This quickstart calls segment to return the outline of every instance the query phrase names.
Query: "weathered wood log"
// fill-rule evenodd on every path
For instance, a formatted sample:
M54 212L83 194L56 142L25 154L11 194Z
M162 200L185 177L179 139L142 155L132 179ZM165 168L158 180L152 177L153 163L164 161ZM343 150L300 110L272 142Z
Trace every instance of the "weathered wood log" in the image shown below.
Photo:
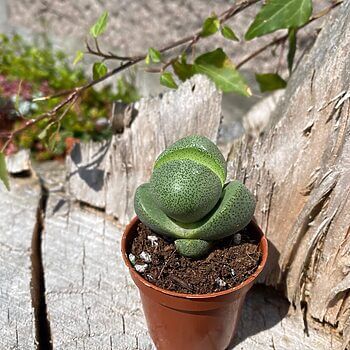
M137 116L129 127L125 128L123 133L115 136L109 141L101 144L95 143L77 144L67 162L70 194L77 199L99 208L104 208L108 214L114 215L121 223L126 224L133 215L133 197L137 186L146 181L150 176L154 162L159 153L179 138L192 134L199 134L204 135L215 141L217 136L221 115L221 95L216 89L213 83L203 76L196 76L186 82L176 91L171 91L158 98L143 99L135 105Z
M0 238L0 349L37 349L35 318L33 305L38 296L34 295L36 291L32 289L32 262L31 258L32 250L32 237L35 232L37 220L37 210L40 197L40 187L35 179L19 179L11 182L11 192L8 192L0 183Z
M286 91L283 101L277 109L271 129L251 146L245 138L234 144L230 156L230 177L240 178L253 190L258 200L256 212L257 219L275 248L276 254L270 262L269 272L265 274L265 283L281 288L293 304L303 309L306 315L322 322L328 323L340 333L344 334L344 345L350 341L350 152L349 92L350 74L349 68L350 26L350 1L346 1L331 17L305 61L295 71Z

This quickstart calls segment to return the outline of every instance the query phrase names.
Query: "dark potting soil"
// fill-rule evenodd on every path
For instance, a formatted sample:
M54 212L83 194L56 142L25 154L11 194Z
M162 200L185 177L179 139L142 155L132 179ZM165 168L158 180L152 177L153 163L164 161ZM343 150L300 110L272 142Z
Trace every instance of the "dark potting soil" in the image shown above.
M151 283L161 288L182 293L193 294L203 294L221 291L231 288L239 284L248 278L257 268L261 259L261 252L259 248L259 237L249 235L246 229L239 232L241 238L239 243L239 236L231 236L217 242L214 249L207 256L200 259L193 259L184 257L177 253L173 240L166 238L155 233L141 222L138 227L131 245L129 253L129 258L138 273Z

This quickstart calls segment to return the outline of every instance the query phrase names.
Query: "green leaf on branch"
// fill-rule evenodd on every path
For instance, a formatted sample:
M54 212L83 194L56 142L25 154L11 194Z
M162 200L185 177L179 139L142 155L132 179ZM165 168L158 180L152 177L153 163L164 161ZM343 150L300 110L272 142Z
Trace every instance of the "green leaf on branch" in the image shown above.
M223 26L221 29L221 33L224 38L235 41L239 41L239 39L231 28L227 26Z
M288 28L297 28L305 24L310 18L312 11L312 0L268 0L258 14L245 35L245 39L248 40L273 32L280 29Z
M54 121L49 123L48 123L44 129L39 133L38 137L47 148L49 151L54 152L56 147L57 141L59 138L59 133L61 125L59 121Z
M53 122L49 123L38 135L38 138L41 140L45 139L47 137L48 133L52 126L55 122Z
M206 37L210 36L214 34L219 30L220 26L220 22L217 16L215 15L212 16L207 18L204 22L202 26L202 30L200 35L203 37Z
M161 53L157 50L153 48L149 48L148 51L148 53L145 60L146 64L155 63L160 63L161 61Z
M194 69L196 73L204 74L210 78L216 85L220 89L224 92L235 92L242 95L246 96L250 96L251 92L248 86L243 78L237 70L232 62L221 48L219 48L211 52L206 53L196 58L194 65Z
M73 65L75 65L83 59L84 55L85 54L81 51L79 49L76 53L75 60L74 58Z
M160 84L169 88L171 88L175 89L178 87L174 80L173 76L171 72L165 72L161 74L160 79Z
M260 91L263 92L272 91L285 88L287 84L285 80L281 78L278 74L274 73L268 73L266 74L256 74L255 76L260 88Z
M95 62L93 66L93 79L96 80L102 77L107 74L107 66L102 62Z
M6 166L5 156L1 151L0 153L0 179L4 184L8 191L10 190L9 179L8 172Z
M289 50L287 56L288 65L289 73L291 74L292 72L294 59L296 51L296 45L297 41L296 32L297 32L295 28L291 28L288 32Z
M181 57L183 58L181 60L177 60L172 63L172 66L175 73L181 81L184 81L188 79L194 75L195 74L195 70L193 65L186 62L186 58Z
M92 36L92 37L96 38L105 32L107 26L108 18L109 15L107 11L104 11L102 15L100 16L96 22L90 29L90 33Z

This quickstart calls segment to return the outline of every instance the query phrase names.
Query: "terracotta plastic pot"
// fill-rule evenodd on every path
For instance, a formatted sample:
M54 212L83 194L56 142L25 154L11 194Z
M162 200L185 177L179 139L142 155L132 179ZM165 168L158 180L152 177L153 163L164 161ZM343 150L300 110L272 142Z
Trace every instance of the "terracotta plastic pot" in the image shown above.
M127 254L139 222L136 216L126 228L123 235L121 247L123 258L130 271L131 276L139 290L148 327L152 339L158 350L223 350L227 348L233 339L246 294L253 285L254 281L263 269L267 259L268 249L267 241L263 233L257 225L252 221L247 228L252 230L261 238L259 246L262 252L262 259L256 271L246 280L236 287L225 291L208 294L186 294L169 291L158 287L150 283L138 274L129 261Z

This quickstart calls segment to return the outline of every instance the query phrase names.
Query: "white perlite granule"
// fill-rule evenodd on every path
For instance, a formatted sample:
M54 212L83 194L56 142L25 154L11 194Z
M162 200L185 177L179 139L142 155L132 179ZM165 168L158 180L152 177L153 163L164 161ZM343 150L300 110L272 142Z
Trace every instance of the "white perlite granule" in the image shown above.
M134 264L135 266L135 260L136 260L135 256L131 253L129 255L129 260L133 266Z
M146 264L141 265L137 264L134 266L136 271L140 273L146 272L145 271L148 265Z
M225 281L218 277L219 278L216 278L215 282L221 287L225 287L227 283Z
M154 246L158 246L158 241L157 243L158 237L157 237L153 235L149 235L151 236L147 236L147 239L151 241L151 245Z
M150 263L152 261L151 256L148 252L143 251L142 253L141 251L140 258L143 260L147 263Z

